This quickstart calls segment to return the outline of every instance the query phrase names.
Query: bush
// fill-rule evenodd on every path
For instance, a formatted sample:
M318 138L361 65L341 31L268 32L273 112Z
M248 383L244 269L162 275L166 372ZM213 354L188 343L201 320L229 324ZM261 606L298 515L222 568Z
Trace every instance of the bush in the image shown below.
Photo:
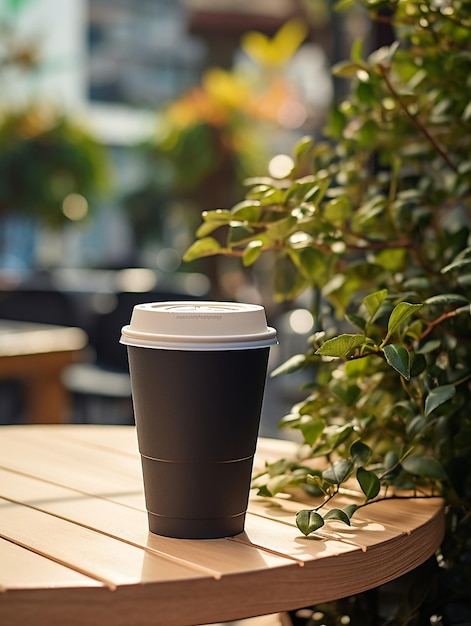
M345 481L356 478L368 504L395 489L410 490L416 498L439 493L446 499L447 532L437 560L441 566L427 569L429 598L396 612L387 623L408 624L460 624L471 623L471 340L470 310L471 290L471 48L471 5L470 1L426 2L406 0L391 2L365 2L373 19L389 15L397 41L364 57L361 42L354 44L350 60L336 65L334 73L351 81L349 98L332 108L322 141L305 138L294 148L292 173L284 180L262 177L248 181L247 197L230 210L206 210L195 242L186 253L186 260L216 254L239 256L244 266L252 266L262 254L273 256L275 301L289 301L310 292L316 327L304 354L295 355L274 374L304 369L312 372L305 397L281 423L303 433L302 462L273 463L255 482L260 494L268 496L295 485L332 501ZM297 513L298 528L307 535L328 522L321 506ZM349 325L342 334L324 325L326 304L331 315ZM357 507L352 503L333 515L348 524ZM316 473L309 469L309 460L324 457L327 469ZM225 230L225 240L211 236Z

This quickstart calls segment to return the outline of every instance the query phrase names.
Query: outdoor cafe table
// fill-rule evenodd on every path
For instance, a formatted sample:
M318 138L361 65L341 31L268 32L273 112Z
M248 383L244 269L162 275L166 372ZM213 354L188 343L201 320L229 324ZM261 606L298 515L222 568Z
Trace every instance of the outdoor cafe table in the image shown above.
M54 423L67 422L69 415L69 395L62 381L62 373L67 366L79 360L88 341L85 332L79 328L50 325L0 319L0 380L22 380L25 384L26 403L24 420L28 423Z
M354 516L351 527L329 521L315 536L303 537L294 524L295 511L307 506L291 497L263 499L254 495L250 499L245 532L235 537L212 540L182 540L153 535L148 532L135 430L129 426L73 425L0 426L0 624L7 626L106 626L185 626L226 621L291 610L351 595L385 583L418 566L435 552L442 539L444 523L442 507L439 498L392 500L365 507ZM291 453L294 444L288 441L259 439L255 466Z

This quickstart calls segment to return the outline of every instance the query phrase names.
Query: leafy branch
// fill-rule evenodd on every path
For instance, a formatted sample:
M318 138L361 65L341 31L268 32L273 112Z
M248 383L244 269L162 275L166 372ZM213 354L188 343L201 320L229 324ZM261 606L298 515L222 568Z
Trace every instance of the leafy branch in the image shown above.
M389 498L442 496L446 505L447 529L441 552L440 580L447 580L440 594L469 606L471 509L470 495L471 475L471 325L471 116L469 66L470 3L451 0L446 3L366 1L361 4L395 28L396 42L365 56L361 40L353 44L350 57L333 68L334 75L349 82L348 97L332 106L321 139L303 138L292 149L293 170L282 180L267 176L250 179L244 201L225 213L207 212L187 260L202 254L238 255L253 286L263 285L260 294L268 294L267 268L271 268L273 301L285 309L307 307L316 322L304 348L274 369L271 376L293 375L302 382L303 396L282 419L279 428L293 431L302 438L297 457L269 464L253 483L261 497L302 490L311 498L295 520L303 533L310 534L332 519L349 524L357 509ZM431 614L424 612L418 620L422 623L430 623ZM341 5L348 8L355 0L342 0Z
M452 161L447 153L440 145L435 138L421 122L417 115L412 114L404 100L395 89L389 77L389 68L382 64L378 64L378 68L384 80L387 87L392 95L398 103L401 109L407 117L412 123L432 146L435 151L444 159L450 169L456 173L458 173L458 169Z

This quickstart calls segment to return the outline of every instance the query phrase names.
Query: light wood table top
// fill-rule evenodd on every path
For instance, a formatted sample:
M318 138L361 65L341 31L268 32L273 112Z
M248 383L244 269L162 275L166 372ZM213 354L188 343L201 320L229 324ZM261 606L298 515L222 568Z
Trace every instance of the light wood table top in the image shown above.
M440 499L387 501L364 508L353 517L351 528L333 521L326 524L319 533L309 537L301 535L294 524L294 512L306 506L290 497L263 499L253 495L250 500L245 532L233 538L210 540L186 540L161 537L148 532L135 428L127 426L28 425L0 427L0 623L10 626L107 626L184 626L221 622L295 609L357 593L394 579L419 565L435 552L443 537L444 519ZM262 468L264 460L274 460L293 450L292 442L259 439L255 465Z
M26 386L26 410L25 421L29 423L58 423L68 421L69 395L62 382L62 373L67 366L80 359L82 351L88 343L87 333L78 328L6 320L0 319L0 378L13 380L18 379L24 381Z

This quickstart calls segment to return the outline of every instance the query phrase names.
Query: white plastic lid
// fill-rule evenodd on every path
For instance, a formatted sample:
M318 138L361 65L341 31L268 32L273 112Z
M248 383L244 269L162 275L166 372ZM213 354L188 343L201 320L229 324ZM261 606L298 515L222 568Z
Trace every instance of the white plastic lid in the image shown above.
M264 308L260 305L226 302L198 301L172 301L140 304L135 306L132 313L130 324L123 327L120 342L126 345L149 348L187 350L222 350L266 347L277 343L276 330L267 326Z

